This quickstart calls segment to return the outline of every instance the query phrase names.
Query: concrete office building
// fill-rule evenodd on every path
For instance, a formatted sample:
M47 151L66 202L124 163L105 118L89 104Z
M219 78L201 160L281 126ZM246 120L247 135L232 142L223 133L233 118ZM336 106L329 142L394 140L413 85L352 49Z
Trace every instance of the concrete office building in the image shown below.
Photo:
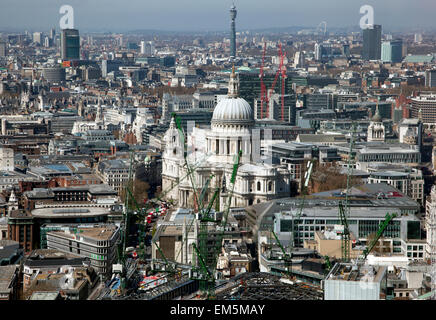
M48 36L44 37L44 46L45 48L49 48L50 46L50 40Z
M354 266L350 263L337 263L329 273L324 281L324 300L386 300L387 276L387 267L379 266L370 266L366 265L362 266Z
M421 163L421 153L416 145L398 144L389 145L384 143L373 143L362 147L363 146L356 147L356 168L359 170L367 170L368 166L374 163L395 163L400 164L415 165Z
M365 60L379 60L381 57L381 37L382 25L373 25L363 30L363 41L362 58Z
M315 93L311 93L309 94L304 94L303 101L304 107L309 110L331 109L332 109L332 107L330 103L329 94Z
M254 106L254 118L257 120L273 120L286 122L292 125L295 125L296 117L296 99L295 95L284 95L284 99L283 114L282 113L282 104L281 95L275 93L270 96L268 104L264 101L262 113L261 110L261 99L255 99Z
M64 68L56 67L46 67L42 69L42 74L45 80L46 80L51 83L59 83L65 81L66 77L65 69Z
M428 87L436 87L436 70L434 69L430 70L427 70L425 73L425 86ZM0 54L1 56L1 52Z
M436 118L436 93L432 92L427 93L422 93L418 96L411 99L411 118L419 118L420 110L422 115L422 120L425 126L431 129L435 128Z
M0 147L0 170L3 171L14 171L14 151L12 148L8 148Z
M101 67L102 77L107 77L108 74L114 71L119 71L119 68L125 65L126 64L124 61L120 60L102 60L101 63Z
M399 40L386 41L382 43L381 50L381 60L384 62L398 63L402 61L403 43L401 39L397 39Z
M110 186L119 193L122 191L129 178L129 164L120 159L116 159L114 160L109 160L99 163L97 173L104 183L108 184Z
M117 242L120 236L119 226L109 224L92 227L72 228L65 230L47 232L47 249L56 249L62 252L75 254L81 257L89 258L92 266L102 278L111 274L112 268L112 264L117 260Z
M367 179L368 183L385 183L390 185L396 188L405 194L409 196L419 203L423 204L424 194L424 180L423 175L421 170L413 169L409 171L404 170L402 171L398 170L391 170L371 172Z
M147 42L143 40L140 43L140 53L143 55L147 56L151 56L153 55L155 50L154 49L154 45L153 41L149 41Z
M403 253L401 240L420 239L420 232L421 222L416 215L420 209L420 205L415 201L392 186L382 183L380 184L365 184L352 188L349 196L350 212L348 219L350 230L361 243L365 245L369 235L377 232L381 222L385 220L386 213L396 213L397 217L389 224L384 233L384 240L389 241L390 253ZM340 189L312 194L310 199L305 199L303 209L297 231L293 234L295 219L303 200L298 198L284 198L256 204L246 209L248 223L253 229L253 234L258 235L260 231L275 231L283 246L287 246L293 237L296 244L300 246L307 240L315 240L315 232L327 230L330 226L341 224L338 215L338 201L344 201L345 197Z
M7 44L5 42L1 42L0 40L0 57L5 57L7 54Z
M54 42L56 35L56 30L57 29L53 28L50 30L50 34L49 36L50 40L52 40Z
M79 31L75 29L63 29L61 35L61 56L62 60L80 60L80 40Z
M322 44L315 43L314 50L314 52L315 60L318 61L322 60L322 51L323 47Z
M41 46L42 42L42 33L40 32L36 32L34 33L33 34L33 42L36 43L40 44Z

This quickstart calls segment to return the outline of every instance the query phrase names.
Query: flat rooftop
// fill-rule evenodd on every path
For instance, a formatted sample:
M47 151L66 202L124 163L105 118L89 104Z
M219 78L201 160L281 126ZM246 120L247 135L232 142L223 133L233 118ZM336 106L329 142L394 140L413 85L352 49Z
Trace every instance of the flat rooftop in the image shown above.
M83 228L71 228L67 231L60 230L58 231L51 231L46 234L51 234L69 238L74 239L78 236L89 238L97 240L110 240L119 228L114 225L107 225L103 227Z
M5 266L0 266L0 293L9 292L10 289L9 289L11 282L13 279L17 266L15 265L9 265Z
M81 206L79 207L57 208L58 207L47 208L43 208L35 209L31 211L32 216L39 218L52 218L85 217L89 217L102 216L110 214L110 208L98 207L90 207Z
M378 266L367 266L369 265L354 266L350 263L337 263L333 268L327 276L326 281L337 280L358 282L364 280L368 282L379 283L382 279L386 273L386 267Z
M53 292L47 291L49 292L33 292L31 298L30 296L29 300L56 300L59 296L60 295L59 291L51 291Z

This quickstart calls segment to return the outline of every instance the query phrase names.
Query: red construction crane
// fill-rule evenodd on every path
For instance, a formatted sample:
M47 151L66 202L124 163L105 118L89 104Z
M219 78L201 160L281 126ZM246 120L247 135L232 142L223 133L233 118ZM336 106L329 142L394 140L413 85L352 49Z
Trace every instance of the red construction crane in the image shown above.
M261 68L260 69L261 91L261 110L260 119L263 119L264 104L266 104L266 118L270 117L269 116L269 104L270 96L274 91L275 86L277 81L280 74L282 78L281 99L281 116L282 122L284 119L284 90L285 92L284 80L286 77L286 69L284 66L284 55L282 51L282 46L279 42L279 58L280 56L279 68L276 73L274 81L270 89L268 91L263 80L264 76L264 65L266 49L266 41L264 45Z
M282 66L282 58L280 61L279 68L276 73L275 78L271 87L266 93L266 98L267 114L266 116L268 119L269 115L269 107L270 93L271 95L274 91L275 86L277 82L279 74L281 74ZM281 44L279 44L279 52L281 56Z
M281 120L284 121L284 104L285 86L286 72L286 68L284 65L284 61L285 53L282 51L282 47L280 43L280 49L281 59L280 63L281 67Z
M263 81L264 71L263 73L264 66L264 62L266 50L266 41L264 44L263 56L262 57L262 62L260 70L261 91L261 120L263 117L263 108L266 95L265 90L266 92L266 89Z

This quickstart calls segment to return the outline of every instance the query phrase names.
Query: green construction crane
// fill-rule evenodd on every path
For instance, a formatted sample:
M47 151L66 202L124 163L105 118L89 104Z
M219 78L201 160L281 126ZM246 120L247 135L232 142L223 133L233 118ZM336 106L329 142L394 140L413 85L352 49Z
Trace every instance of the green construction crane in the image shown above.
M208 299L214 299L215 295L214 291L215 281L214 274L209 268L205 260L205 258L198 248L194 242L192 246L197 257L197 260L200 266L199 267L193 267L192 272L192 278L200 281L200 288L201 291L206 293Z
M193 165L189 167L186 174L179 178L177 180L173 185L171 188L169 188L161 193L161 195L156 197L157 202L158 201L163 201L162 199L183 181L187 178L189 177L192 181L191 177L192 173L206 161L212 154L213 153L210 153L205 155L202 159Z
M125 194L124 215L124 219L123 223L121 227L121 240L118 246L117 254L118 256L118 264L121 264L122 268L121 281L121 288L124 290L126 286L127 262L126 264L126 246L128 238L129 224L130 213L129 202L129 198L127 189L131 186L132 182L132 176L133 156L133 152L130 152L130 160L128 177L128 181L125 187Z
M346 262L350 262L350 236L349 227L347 219L350 215L349 196L351 186L351 182L353 166L352 167L353 157L354 137L356 130L356 125L353 121L352 128L352 132L350 138L349 151L349 155L347 165L347 182L345 196L345 209L342 202L343 201L339 201L339 216L341 224L344 230L341 235L341 255L342 261Z
M307 188L309 183L313 168L314 160L313 158L311 161L307 162L307 167L305 174L305 178L304 182L302 186L302 191L303 197L299 209L295 218L293 222L291 237L288 249L290 253L288 254L283 247L274 231L272 229L272 234L273 234L277 243L281 249L284 255L285 262L288 275L292 275L292 250L299 242L299 232L298 227L301 221L301 217L304 206Z
M210 280L209 281L214 278L213 274L207 265L204 257L201 253L196 244L194 242L192 245L195 252L197 256L199 263L204 275L206 275L206 279Z
M204 263L209 268L207 274L204 267L200 269L201 277L197 280L200 280L200 290L207 293L209 298L213 298L214 294L215 278L210 276L210 273L215 274L217 263L219 253L222 247L222 242L225 232L227 226L228 216L234 191L237 173L242 155L242 150L239 150L234 162L230 182L231 185L230 190L227 196L227 202L218 231L219 231L218 235L215 239L215 247L213 253L209 256L207 243L208 237L208 227L211 220L208 216L204 216L200 221L200 230L198 236L198 246L196 250L197 256L203 257L199 262L200 264ZM219 189L218 187L214 194L213 200L219 193ZM210 202L207 210L209 209L214 202Z
M202 189L199 200L199 212L201 212L202 211L204 207L203 205L205 197L206 194L209 188L210 183L213 178L216 175L212 174L211 174L209 178L207 179L205 184Z
M132 200L137 210L137 214L143 217L145 213L145 209L140 207L135 198L132 192L129 187L126 188L128 195Z
M217 187L206 210L204 208L204 200L208 187L213 176L210 176L201 192L200 197L197 194L197 189L193 175L194 172L197 168L192 167L187 160L187 148L182 126L178 117L174 116L181 140L183 141L184 149L184 155L185 165L188 172L185 177L189 177L193 189L194 197L194 204L199 213L200 223L200 230L198 236L198 247L194 243L194 251L196 254L201 268L196 272L199 276L201 290L209 293L209 297L213 296L214 286L214 274L216 267L218 254L222 246L222 241L227 223L230 207L235 185L237 171L240 163L240 159L242 155L242 151L238 152L233 166L232 175L230 181L232 185L231 190L227 196L227 202L221 222L220 227L221 231L218 236L216 242L215 250L212 258L208 253L207 241L208 239L208 225L211 223L216 223L209 215L214 202L218 197L221 189ZM194 217L186 231L185 241L195 219ZM209 264L210 270L206 268ZM220 204L216 201L217 206Z
M200 213L200 219L204 222L208 221L209 222L217 222L209 215L214 203L219 194L220 189L221 188L217 187L211 199L210 200L208 205L206 209L202 209ZM175 259L176 260L179 258L183 248L187 243L188 235L192 227L194 222L197 219L194 217L190 220L189 224L186 229L185 234L184 245L182 245L178 251L178 252Z
M373 249L382 235L384 231L385 231L389 224L397 215L396 213L391 214L387 213L385 217L385 219L380 225L375 237L371 242L365 249L362 256L361 261L365 261L368 255Z
M353 167L352 163L354 159L353 150L355 141L354 140L354 136L356 132L356 125L354 121L352 124L352 130L350 138L349 155L347 165L347 182L345 198L345 213L349 218L350 214L349 200L348 198L351 186L351 182L352 176Z
M305 180L303 186L302 184L301 192L303 196L300 207L294 220L293 225L293 229L294 231L292 236L293 238L290 243L294 247L298 244L299 246L299 232L298 227L301 221L300 220L304 206L308 186L312 172L313 169L314 159L310 160L312 161L307 162L307 165L305 175Z
M331 261L330 263L330 259L328 255L325 255L324 257L326 264L327 270L331 270L332 266Z
M122 252L121 257L118 257L122 260L120 261L123 265L125 262L126 247L128 236L129 222L130 212L129 203L128 188L129 190L131 183L132 185L132 176L133 156L133 152L131 152L130 155L130 160L128 176L128 182L125 186L125 196L124 217L124 223L122 237Z
M164 264L167 268L164 269L166 270L161 270L169 273L175 273L176 271L176 267L173 267L173 263L172 265L165 256L159 245L155 242L157 241L153 241L153 242L158 250L163 259L165 263Z
M350 260L350 234L349 227L344 207L342 201L339 201L339 213L341 225L342 225L344 230L342 231L341 236L341 245L342 261L345 262L349 262Z
M181 123L180 118L174 114L174 117L179 134L181 140L182 140L184 148L184 159L185 165L187 169L191 174L189 174L189 178L190 178L193 189L193 195L194 205L198 207L199 205L199 201L197 193L197 189L196 187L195 180L192 175L193 171L188 161L187 160L187 144Z
M214 203L219 194L219 188L216 189L206 209L204 205L206 194L208 190L210 183L214 176L213 174L208 178L205 184L202 189L199 198L197 192L197 188L195 184L195 180L193 174L199 165L195 166L190 165L187 160L187 144L185 143L185 139L182 126L181 127L180 119L176 116L174 116L177 128L184 147L184 155L185 165L188 172L185 177L189 177L194 193L194 203L197 209L202 222L202 226L200 226L200 229L206 225L206 222L215 222L209 215ZM200 249L206 248L207 238L207 233L201 232L199 234L199 245ZM187 242L187 235L193 224L195 218L192 218L186 232L186 236L184 241ZM175 260L178 260L183 247L182 245ZM207 252L201 255L207 257ZM168 264L170 262L168 260L164 263ZM204 245L201 244L204 242Z
M275 239L277 244L280 248L283 254L283 259L285 262L286 269L286 273L290 276L292 272L292 262L291 257L292 253L290 254L288 254L282 245L276 233L272 230L271 231Z

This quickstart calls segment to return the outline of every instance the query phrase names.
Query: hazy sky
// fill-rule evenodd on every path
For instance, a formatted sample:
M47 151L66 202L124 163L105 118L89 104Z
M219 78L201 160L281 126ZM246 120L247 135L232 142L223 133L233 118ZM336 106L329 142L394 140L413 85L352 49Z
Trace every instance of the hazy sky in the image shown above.
M74 8L75 27L81 30L101 30L122 31L140 29L176 30L187 31L223 31L229 29L229 10L232 0L72 0L0 0L0 29L9 29L14 28L44 31L55 25L59 29L60 7L66 3ZM436 27L436 0L261 0L235 0L238 13L236 24L238 30L275 27L300 26L315 26L325 20L330 27L358 26L361 15L358 11L362 5L373 5L375 12L375 23L380 24L387 28L421 28Z

